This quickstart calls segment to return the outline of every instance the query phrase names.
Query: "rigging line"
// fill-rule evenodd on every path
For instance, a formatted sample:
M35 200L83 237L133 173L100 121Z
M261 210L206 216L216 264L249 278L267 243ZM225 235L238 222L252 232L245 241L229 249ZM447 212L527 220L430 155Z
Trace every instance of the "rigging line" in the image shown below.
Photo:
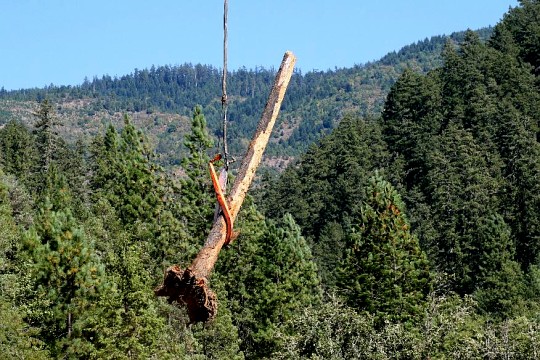
M227 139L227 113L228 109L227 86L227 54L228 50L227 46L228 36L228 0L224 0L224 5L223 28L224 33L223 48L223 62L222 85L222 110L223 132L223 140L224 164L225 170L228 170L229 164L229 157Z

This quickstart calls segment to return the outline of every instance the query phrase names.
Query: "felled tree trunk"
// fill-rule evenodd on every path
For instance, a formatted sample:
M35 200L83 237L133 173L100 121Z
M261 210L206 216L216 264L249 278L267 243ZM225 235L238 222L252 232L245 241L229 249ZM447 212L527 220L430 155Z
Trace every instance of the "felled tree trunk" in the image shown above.
M217 315L217 298L208 285L207 277L211 272L218 258L219 253L226 240L226 224L224 219L221 215L214 223L204 246L190 266L184 272L177 264L166 269L163 284L154 290L156 295L168 297L169 302L183 303L187 306L190 323L211 321ZM243 159L228 198L230 212L233 223L237 216L261 159L279 112L284 95L292 75L296 58L292 52L286 52L284 56L260 121L253 138Z

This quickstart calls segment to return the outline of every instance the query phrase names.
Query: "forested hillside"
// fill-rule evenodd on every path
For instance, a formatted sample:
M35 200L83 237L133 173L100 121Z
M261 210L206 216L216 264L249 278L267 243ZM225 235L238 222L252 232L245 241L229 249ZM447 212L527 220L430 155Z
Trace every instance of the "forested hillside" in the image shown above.
M194 106L200 104L208 120L208 126L213 136L219 137L221 130L220 112L221 108L221 73L219 69L204 65L185 64L178 66L163 66L135 71L131 74L119 77L105 76L88 80L78 86L51 86L41 89L29 89L8 92L0 90L0 125L11 119L24 120L28 126L33 122L31 113L39 102L46 98L55 104L58 114L64 121L64 127L60 130L64 138L74 141L78 135L95 135L110 122L121 128L123 115L128 112L136 125L144 130L160 156L159 160L162 165L178 165L179 157L186 155L185 149L181 146L183 137L189 130L189 119ZM463 41L464 32L444 36L436 36L405 47L398 52L394 52L375 62L344 69L313 71L303 74L299 70L292 78L282 109L281 115L267 153L268 159L277 158L269 164L276 167L287 165L289 157L296 156L307 150L307 145L327 134L338 124L344 114L352 112L361 115L380 113L387 93L404 69L411 68L421 72L426 72L442 64L441 51L448 38L455 42ZM230 134L231 151L239 156L243 153L259 119L275 74L275 69L239 69L229 74L228 79ZM484 40L491 34L491 27L477 31Z
M417 335L406 330L406 336L421 336L405 346L414 356L439 358L443 356L432 348L422 355L417 354L414 346L426 346L422 331L446 332L429 311L462 311L465 305L470 313L460 315L459 322L449 326L458 333L453 340L464 341L444 356L462 358L504 357L501 351L511 358L537 358L536 353L530 351L538 346L537 329L539 289L538 284L540 233L540 101L538 59L540 1L523 1L521 7L512 10L494 30L493 36L484 44L474 32L467 32L460 46L448 42L444 48L442 66L425 74L408 68L391 88L380 117L347 116L332 134L321 140L278 178L267 182L259 197L260 208L267 217L278 218L288 213L292 214L312 248L324 289L341 295L351 308L391 322L408 323L405 319L428 317L416 326ZM492 337L507 337L508 343L474 349L474 341L498 342ZM295 354L305 352L309 335L298 335ZM311 322L298 320L297 327L316 326ZM323 354L327 350L320 348L309 352ZM451 340L442 336L437 346ZM424 273L429 266L432 278ZM453 303L440 305L441 299ZM320 318L320 327L328 321ZM469 330L477 335L464 335Z
M11 359L539 359L540 339L540 70L540 0L522 0L484 39L482 33L467 31L452 39L438 37L415 44L374 63L349 69L294 75L271 155L299 155L280 175L264 174L261 184L246 200L234 227L241 232L230 247L223 249L210 281L220 303L217 318L208 324L191 324L183 306L155 297L153 290L162 280L164 268L172 264L187 265L203 244L213 220L216 200L206 166L216 148L220 79L215 68L189 65L142 70L119 79L95 79L80 86L2 92L0 119L0 355ZM243 148L261 110L274 70L239 71L232 75L230 92L238 94L230 107L236 152Z

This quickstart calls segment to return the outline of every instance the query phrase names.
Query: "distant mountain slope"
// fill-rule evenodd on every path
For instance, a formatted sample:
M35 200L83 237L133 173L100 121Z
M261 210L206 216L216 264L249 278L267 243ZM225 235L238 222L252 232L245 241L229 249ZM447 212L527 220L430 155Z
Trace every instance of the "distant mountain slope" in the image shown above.
M116 78L105 76L88 80L77 86L51 86L44 88L13 91L0 90L0 125L12 119L19 119L28 123L32 121L31 113L37 101L47 97L57 105L59 116L63 118L65 125L63 131L68 138L87 133L94 133L101 125L112 122L120 126L122 113L131 114L138 126L143 127L161 155L164 164L172 164L177 161L182 150L181 144L193 107L198 104L202 105L210 128L217 137L220 132L220 70L211 66L185 64L178 66L162 66L141 70L137 69L131 74ZM380 114L386 95L401 73L407 68L423 73L441 65L441 51L446 41L460 42L463 37L463 31L449 36L437 36L406 46L397 52L389 53L378 61L343 69L302 73L296 71L290 84L279 121L267 153L270 157L283 159L303 153L307 146L332 130L346 113L353 112L366 116ZM230 96L230 147L233 153L241 153L246 146L262 111L275 74L275 69L243 69L232 72L228 78L228 88ZM493 29L486 28L478 31L481 38L488 39ZM272 165L286 164L286 161L274 161Z

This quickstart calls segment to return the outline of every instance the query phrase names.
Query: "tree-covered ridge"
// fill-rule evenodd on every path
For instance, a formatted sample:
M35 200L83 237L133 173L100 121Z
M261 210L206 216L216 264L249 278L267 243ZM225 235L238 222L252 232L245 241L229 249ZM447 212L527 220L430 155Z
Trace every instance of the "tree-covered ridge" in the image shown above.
M176 66L153 66L149 69L136 69L132 74L116 77L107 75L86 80L79 86L48 86L42 89L27 89L15 91L0 91L0 124L12 118L29 120L29 109L35 105L26 103L46 98L58 105L60 114L66 119L66 136L81 133L95 135L100 129L100 125L112 122L122 127L122 113L129 112L137 126L143 127L162 157L161 163L165 165L174 164L177 160L176 153L185 149L177 146L187 131L187 121L195 104L201 104L213 136L219 136L221 131L220 112L221 82L219 69L206 65L183 64ZM378 114L382 109L385 97L392 85L406 68L413 68L419 71L426 72L440 65L442 48L447 38L459 43L462 39L463 33L454 33L448 37L436 36L405 47L397 53L390 53L378 61L343 69L316 70L305 73L298 71L294 74L283 104L282 114L268 151L269 156L295 156L306 150L308 145L331 131L346 113L353 112L363 115ZM231 151L238 154L242 153L258 121L275 75L275 69L248 69L242 68L229 73L228 78L230 133ZM486 39L492 28L477 31Z
M188 326L187 314L181 305L166 303L154 295L153 289L162 279L163 270L171 264L189 262L203 243L212 221L215 206L212 186L207 172L208 154L212 145L201 110L195 107L192 120L192 132L185 140L189 155L181 161L185 175L180 181L167 173L155 162L155 155L143 133L126 116L123 128L118 131L112 125L92 139L88 147L83 144L68 144L55 132L61 121L56 116L49 101L43 101L36 112L35 132L13 121L0 130L0 274L2 281L0 303L6 322L0 329L0 347L14 357L89 358L242 359L271 354L279 345L273 338L282 323L293 317L297 310L319 302L321 295L317 273L308 245L290 216L278 223L266 222L252 204L241 215L237 225L244 229L235 246L248 246L248 252L239 250L225 254L212 281L219 294L220 310L216 321L202 326ZM243 289L235 286L239 281L249 285L249 294L264 294L250 299ZM246 264L256 264L257 273L238 263L238 253Z
M126 116L121 128L107 125L85 141L67 142L58 131L63 119L52 100L42 101L34 111L32 128L12 120L0 129L0 306L3 321L0 327L0 350L10 358L316 359L535 359L540 348L539 191L540 92L532 48L539 37L538 26L530 26L531 15L540 13L540 1L522 1L494 30L494 35L486 44L474 32L465 32L461 46L447 42L440 67L426 73L407 69L390 89L381 116L335 115L339 125L276 178L267 173L256 196L248 197L234 227L241 233L230 247L223 250L210 281L218 296L219 310L215 323L189 325L185 310L156 298L151 290L161 281L163 269L171 263L186 264L200 247L211 224L215 205L206 166L213 146L204 111L197 106L189 116L190 133L179 146L186 148L175 172L163 171L147 136Z
M473 301L476 320L469 318L469 326L475 327L474 321L486 319L507 328L517 325L517 317L528 323L538 316L538 298L537 277L540 261L538 228L540 203L538 199L539 184L540 96L535 47L540 36L536 15L540 10L540 1L522 1L520 7L510 11L494 29L494 35L485 43L473 31L466 32L460 45L450 42L445 43L441 67L425 73L407 68L390 90L380 119L364 119L352 116L342 121L334 132L320 141L276 179L265 184L258 199L264 214L275 219L287 212L291 213L312 245L324 288L341 293L349 305L368 312L372 317L359 320L357 331L372 339L365 321L377 322L377 316L392 302L391 309L407 309L399 301L411 300L408 304L421 305L421 297L413 301L406 287L419 282L420 271L412 270L409 277L385 284L397 267L401 276L422 263L422 257L408 256L405 264L400 266L400 240L407 239L408 221L392 220L394 216L405 214L410 221L411 236L417 238L419 250L425 252L433 280L434 293ZM315 324L312 318L295 322L291 325L307 334L287 338L296 346L290 351L324 353L326 348L315 350L303 341L313 341ZM400 207L398 201L383 200L391 191L384 178L403 196L404 206ZM513 357L520 358L531 356L530 345L514 345ZM401 343L399 352L411 351L407 357L424 357L422 351ZM331 326L333 319L317 319L319 326ZM352 345L337 336L333 339L343 347ZM379 188L374 191L374 177L381 176ZM471 348L468 358L482 358ZM390 257L396 266L386 268ZM436 306L424 297L428 308ZM324 342L330 346L336 345L326 338ZM407 311L399 311L399 316L407 315ZM385 320L391 319L392 314L386 313ZM382 331L403 331L386 328ZM338 315L326 312L330 318Z

